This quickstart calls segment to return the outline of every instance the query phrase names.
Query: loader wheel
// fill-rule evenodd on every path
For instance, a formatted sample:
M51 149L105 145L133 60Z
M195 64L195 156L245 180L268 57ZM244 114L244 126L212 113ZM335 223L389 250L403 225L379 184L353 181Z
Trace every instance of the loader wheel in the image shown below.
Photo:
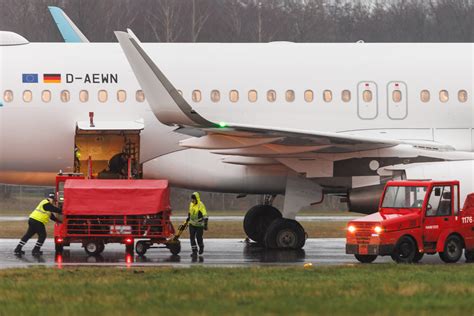
M140 256L144 256L148 249L148 247L149 247L147 242L143 241L138 241L136 244L135 249L136 253Z
M407 236L403 236L405 237L400 238L395 247L394 252L391 256L394 261L398 263L413 263L418 252L416 244L414 240Z
M133 243L131 244L126 244L125 249L126 254L130 254L133 255L134 251L134 245Z
M458 236L454 235L448 237L445 243L444 250L444 251L439 253L441 259L446 263L455 263L461 258L463 249L462 242L462 241Z
M169 243L166 245L167 247L173 255L176 255L180 253L181 249L181 245L179 241L175 242Z
M467 250L466 249L465 254L466 262L474 262L474 250L469 251Z
M306 234L301 224L294 220L287 219L283 218L277 218L270 224L265 235L264 241L267 248L274 249L300 249L304 246L306 238Z
M100 254L101 245L103 245L103 243L96 241L89 241L83 244L84 248L84 249L87 254L90 255L94 256Z
M274 207L270 205L258 205L251 208L246 214L244 218L243 225L244 230L247 236L254 241L258 243L263 243L267 229L269 226L275 219L282 218L282 214Z
M371 263L376 260L377 256L378 255L362 255L354 254L355 257L359 262L367 264L367 263Z
M64 245L62 244L55 244L55 253L57 254L61 254L63 253Z

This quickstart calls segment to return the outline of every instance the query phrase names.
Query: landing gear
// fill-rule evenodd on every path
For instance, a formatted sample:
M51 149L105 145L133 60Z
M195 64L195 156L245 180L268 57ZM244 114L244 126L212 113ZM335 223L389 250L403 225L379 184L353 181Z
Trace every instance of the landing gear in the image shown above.
M274 220L282 218L282 214L274 207L270 205L258 205L251 208L247 213L244 218L243 227L245 232L249 238L258 243L264 243L264 239L267 229Z
M300 249L304 246L306 238L305 232L302 226L297 221L283 218L279 218L274 220L270 225L267 230L264 238L265 246L272 249Z

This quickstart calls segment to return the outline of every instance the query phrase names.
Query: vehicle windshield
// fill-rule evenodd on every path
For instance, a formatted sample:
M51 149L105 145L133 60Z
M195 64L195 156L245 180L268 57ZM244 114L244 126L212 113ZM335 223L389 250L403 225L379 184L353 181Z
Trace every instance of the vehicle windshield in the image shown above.
M389 186L386 190L384 198L382 205L383 208L421 208L427 191L427 187L395 186Z

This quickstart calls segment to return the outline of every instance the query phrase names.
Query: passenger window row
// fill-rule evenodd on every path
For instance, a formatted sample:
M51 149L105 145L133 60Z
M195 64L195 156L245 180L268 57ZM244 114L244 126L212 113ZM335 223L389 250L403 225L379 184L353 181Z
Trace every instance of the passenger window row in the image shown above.
M97 100L102 103L107 102L109 98L109 94L107 90L99 90L97 93ZM71 92L68 90L62 90L59 95L60 101L64 103L67 103L71 101ZM41 101L45 103L51 102L52 98L52 92L49 90L42 90L40 96L41 94ZM22 96L22 100L26 103L33 102L33 92L30 90L24 90ZM118 90L116 93L116 100L121 103L126 102L127 98L127 92L124 90ZM79 93L79 101L83 103L89 102L90 98L88 90L80 90ZM5 90L3 94L3 100L8 103L14 101L14 95L12 90ZM135 100L140 103L145 101L145 93L141 90L137 90L135 93Z
M109 94L107 90L99 90L97 94L97 100L102 103L108 102ZM391 97L393 102L398 103L402 101L403 96L401 90L396 89L392 91ZM68 90L62 90L59 95L61 102L66 103L71 101L71 92ZM290 103L295 101L296 95L294 90L286 90L284 94L284 100ZM216 104L221 101L221 92L213 89L210 93L210 100ZM116 100L121 103L127 102L127 92L124 90L118 90L116 93ZM277 101L277 92L269 89L266 93L266 101L272 103ZM90 98L88 89L79 91L79 101L83 103L88 102ZM429 90L422 90L420 93L420 100L424 103L431 101L431 94ZM52 100L52 92L44 89L41 93L41 101L47 103ZM235 103L239 101L239 90L230 90L228 97L230 102ZM252 103L257 102L258 98L258 94L257 90L249 90L247 96L248 101ZM197 103L202 101L202 94L201 90L193 90L191 96L193 102ZM305 90L303 96L305 102L309 103L314 101L314 94L313 90ZM328 103L333 101L333 94L332 90L324 90L322 95L324 102ZM373 98L373 92L365 89L362 93L362 100L365 102L372 102ZM22 96L23 101L28 103L33 101L33 92L30 90L24 90ZM459 102L464 103L468 101L468 94L466 90L459 90L457 96ZM12 90L5 90L3 94L3 100L8 103L13 101L14 95ZM351 101L351 90L343 90L341 93L341 100L346 103ZM449 94L447 90L441 90L439 93L439 101L445 103L449 101ZM135 91L135 101L140 102L145 102L145 93L141 90ZM176 91L183 96L181 89Z

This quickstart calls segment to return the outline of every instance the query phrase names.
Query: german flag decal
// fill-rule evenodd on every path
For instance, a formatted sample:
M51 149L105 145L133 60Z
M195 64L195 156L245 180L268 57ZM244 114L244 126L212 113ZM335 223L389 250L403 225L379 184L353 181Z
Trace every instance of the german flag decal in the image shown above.
M61 83L61 74L44 74L43 77L43 82L46 83Z

